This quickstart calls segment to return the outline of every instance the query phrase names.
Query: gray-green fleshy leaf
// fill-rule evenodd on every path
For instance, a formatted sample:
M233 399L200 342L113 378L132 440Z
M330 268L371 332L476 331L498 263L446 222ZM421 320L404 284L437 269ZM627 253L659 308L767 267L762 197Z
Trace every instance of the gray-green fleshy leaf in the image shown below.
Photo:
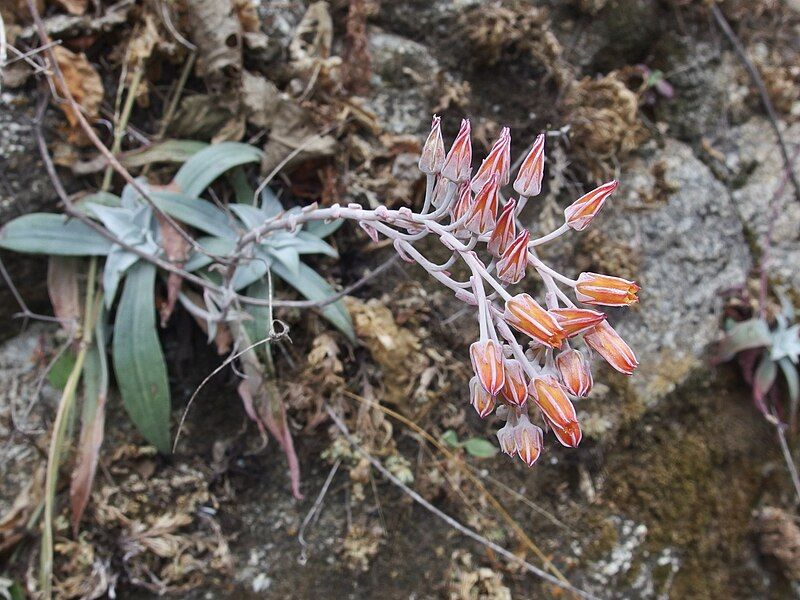
M280 214L283 210L282 204L275 193L268 187L264 187L261 192L261 208L267 218L272 218Z
M134 222L134 211L128 208L107 206L96 204L88 204L87 208L102 222L104 226L118 238L124 242L132 245L143 242L145 238L141 225Z
M306 231L320 238L326 238L337 230L343 225L344 221L343 219L336 219L327 222L323 221L310 221L305 224L304 227Z
M272 247L265 244L261 246L267 254L269 256L280 262L283 266L287 268L292 275L297 276L299 272L300 260L299 254L295 248L291 246Z
M87 195L81 198L75 202L75 208L90 216L94 214L88 204L95 204L113 207L120 207L122 206L120 197L109 192L98 191Z
M322 301L336 293L326 280L304 263L300 263L297 275L293 275L286 267L279 262L275 262L272 267L273 273L285 281L308 299L314 301ZM355 341L355 333L353 329L352 320L341 299L320 309L322 313L326 318L352 341Z
M21 252L68 256L100 256L108 254L112 245L109 240L82 222L75 220L69 220L63 215L44 213L32 213L16 218L0 228L0 248Z
M246 261L242 261L236 269L233 279L233 288L237 291L246 287L265 276L272 263L269 256L264 255L263 253L257 252L255 258Z
M720 359L724 361L730 360L738 353L744 350L770 346L772 342L772 337L767 323L760 319L755 318L736 323L729 328L719 346Z
M795 325L789 328L785 318L781 315L778 328L772 334L772 346L770 350L771 357L775 362L785 358L796 364L800 355L800 325Z
M765 353L762 358L755 372L753 389L756 395L762 398L767 394L774 384L777 374L777 364L770 358L769 354Z
M116 378L125 408L133 422L145 438L163 453L170 453L170 399L166 365L156 330L156 316L154 299L155 267L141 260L129 270L118 307L115 321L112 348L112 353Z
M232 239L228 239L210 236L204 236L196 239L197 244L201 246L205 251L211 254L221 256L225 256L233 252L236 242ZM209 256L200 252L194 252L184 266L184 270L191 272L195 271L212 263L213 259Z
M787 383L787 388L790 400L795 405L800 399L800 376L798 375L797 366L792 363L788 358L783 358L777 361Z
M263 156L263 151L250 145L233 142L223 142L205 148L192 156L177 172L173 181L178 185L180 190L188 196L197 197L215 180L225 172L237 166L253 162L259 162Z
M230 203L229 207L243 223L246 229L253 229L263 224L266 220L266 216L264 212L258 208L248 204L238 203Z
M103 274L103 288L105 295L105 304L109 309L113 303L119 283L126 271L139 260L139 256L116 245L108 255L106 259Z
M159 209L181 222L217 237L234 239L238 235L230 219L226 213L210 202L182 193L163 190L151 190L150 195L153 202Z

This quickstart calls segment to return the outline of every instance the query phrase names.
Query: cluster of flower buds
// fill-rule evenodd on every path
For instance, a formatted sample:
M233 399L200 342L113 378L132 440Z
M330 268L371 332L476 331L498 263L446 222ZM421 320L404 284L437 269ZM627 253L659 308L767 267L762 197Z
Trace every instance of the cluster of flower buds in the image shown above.
M520 226L518 215L529 199L541 193L545 160L545 136L539 135L522 162L512 186L518 197L503 197L503 189L511 181L511 134L505 127L475 174L471 175L472 152L469 121L465 120L449 152L445 153L438 116L434 120L418 166L429 178L428 194L422 214L438 221L449 216L449 224L426 228L453 252L453 259L442 265L435 265L417 256L413 257L469 304L476 305L481 338L469 347L474 375L469 386L472 406L483 419L496 411L507 423L496 433L502 450L532 466L543 450L544 431L535 421L551 432L562 445L575 448L583 438L573 401L588 396L593 386L591 363L594 351L621 373L631 374L638 364L633 352L606 320L606 314L587 306L627 306L637 301L638 285L620 277L586 272L574 280L551 269L538 258L535 249L570 230L583 231L617 188L618 181L607 182L576 200L564 211L565 223L555 231L532 240L530 231ZM537 272L545 285L544 306L526 292L513 294L507 289L523 280L529 268ZM468 282L456 282L446 271L456 257L461 257L473 273ZM484 242L489 262L482 261L476 250ZM526 337L524 345L517 340L518 333ZM564 292L571 287L574 301ZM436 211L427 213L432 204Z
M576 199L564 212L564 223L555 230L535 238L517 219L529 199L541 193L545 161L545 135L539 135L523 159L515 179L511 182L511 133L505 127L473 176L470 122L465 119L449 151L445 151L439 117L434 117L431 130L422 151L418 166L427 178L424 205L418 213L405 207L393 211L382 205L369 211L356 204L323 208L308 205L299 213L280 215L247 235L253 239L277 229L293 229L309 220L353 219L377 242L381 235L390 238L402 259L420 265L435 279L453 291L457 298L476 308L480 334L469 350L475 375L470 384L471 404L482 418L495 413L507 422L497 433L502 450L532 466L542 452L544 432L537 422L552 432L561 444L575 448L583 437L573 402L590 394L593 383L591 363L595 352L620 373L631 374L638 364L633 352L594 306L620 307L637 302L638 285L619 277L586 272L574 280L550 268L537 256L536 249L571 230L584 231L619 185L613 180ZM431 234L453 254L439 265L426 258L414 243ZM544 284L543 305L528 293L509 290L523 279L529 270L536 272ZM460 259L472 274L467 281L457 281L449 270ZM510 182L516 197L505 197L504 190Z

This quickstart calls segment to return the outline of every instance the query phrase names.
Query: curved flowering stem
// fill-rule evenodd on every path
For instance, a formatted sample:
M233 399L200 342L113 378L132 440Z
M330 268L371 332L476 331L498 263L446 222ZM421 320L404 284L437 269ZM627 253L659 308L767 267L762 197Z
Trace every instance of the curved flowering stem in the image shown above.
M547 425L562 445L576 447L582 436L573 401L590 393L592 382L590 358L595 352L621 373L630 374L638 364L633 352L610 326L602 312L578 306L626 306L637 301L637 284L611 275L583 273L575 280L546 265L535 250L569 232L586 229L619 185L613 180L580 197L564 211L565 222L553 231L533 239L517 217L524 204L541 192L544 167L544 136L539 137L522 163L513 186L519 197L502 200L501 187L510 182L510 132L504 128L475 176L471 175L472 153L469 122L465 120L451 149L445 154L439 118L435 117L418 165L427 178L422 210L415 212L407 207L366 209L356 203L321 208L315 204L294 212L280 214L241 235L235 247L242 257L250 245L277 231L294 231L311 221L354 220L377 242L382 236L390 240L401 259L415 263L467 305L476 307L480 338L469 347L475 375L470 385L471 403L482 418L503 407L498 413L508 421L497 434L503 451L533 466L543 451L543 431L535 422ZM539 276L545 288L544 307L525 292L513 294L509 289L522 281L528 267ZM431 235L452 254L443 264L431 261L414 244ZM448 272L460 260L470 271L469 281L456 281ZM582 353L576 346L586 344L591 351ZM232 298L243 300L231 291Z

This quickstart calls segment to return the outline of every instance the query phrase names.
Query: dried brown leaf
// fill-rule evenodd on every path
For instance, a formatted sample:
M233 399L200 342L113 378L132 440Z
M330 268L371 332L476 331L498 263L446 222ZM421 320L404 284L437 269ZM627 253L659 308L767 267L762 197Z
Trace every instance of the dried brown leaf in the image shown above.
M88 0L54 0L55 3L72 15L82 15L86 12L88 5Z
M82 308L78 282L78 268L81 261L77 258L73 257L51 256L48 263L47 282L48 291L55 316L59 321L62 327L68 334L72 335L76 333L81 320Z
M67 88L90 121L98 117L104 93L102 81L98 73L83 53L75 53L61 46L54 46L53 51L58 65L63 75ZM58 105L65 114L71 127L69 138L72 143L82 145L88 142L79 127L78 117L69 103L63 102ZM66 90L61 89L57 82L57 87L60 94L65 94Z
M97 399L93 418L88 422L83 423L77 450L76 465L72 475L70 491L70 499L72 514L72 526L74 534L77 538L78 529L84 512L89 500L98 463L100 448L104 439L106 397L103 393Z
M158 222L161 246L168 260L172 262L178 267L182 267L188 257L190 247L188 242L173 225L161 214L157 212L156 217ZM175 307L182 284L183 279L178 273L170 273L167 282L167 299L159 309L161 320L161 327L165 326Z

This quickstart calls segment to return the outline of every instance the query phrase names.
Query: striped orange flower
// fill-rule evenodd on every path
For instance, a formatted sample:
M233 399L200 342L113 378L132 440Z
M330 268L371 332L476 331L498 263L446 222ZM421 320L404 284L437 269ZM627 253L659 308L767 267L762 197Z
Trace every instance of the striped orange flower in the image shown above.
M497 174L501 186L506 185L509 181L510 173L510 151L511 137L509 127L504 127L499 137L495 142L486 158L482 162L477 172L471 182L471 187L474 193L480 191L489 180L493 174Z
M472 152L470 135L471 133L471 128L469 120L465 119L462 121L460 130L451 148L444 161L441 171L442 176L456 183L464 182L469 180L471 170Z
M514 239L516 236L516 229L514 212L516 208L516 201L511 198L506 204L502 210L490 237L487 243L487 249L494 257L499 258Z
M514 190L521 196L528 197L536 196L540 193L544 170L545 154L545 138L544 134L540 134L536 139L531 149L521 165L513 186Z
M471 207L473 202L472 192L468 183L464 182L458 187L458 197L455 202L451 205L451 212L453 221L457 221L467 213Z
M497 395L503 387L505 380L502 355L499 344L493 340L489 339L484 341L479 341L472 344L470 348L470 353L473 369L484 390L493 396Z
M564 211L566 223L574 230L581 231L587 227L591 221L600 211L608 198L616 189L619 181L613 180L600 186L581 197L568 207Z
M588 346L596 351L615 369L624 374L631 375L639 363L632 350L619 335L607 322L603 321L584 335L584 339Z
M584 397L588 395L593 385L593 379L590 365L587 359L580 351L573 349L568 349L557 356L555 362L562 382L568 391L575 396Z
M637 292L641 288L634 282L618 277L587 272L580 274L575 287L577 301L587 304L610 306L626 306L638 302Z
M467 218L465 224L466 229L476 234L482 234L491 230L495 227L497 211L499 204L499 177L495 172L477 194L467 214Z
M528 258L528 250L527 246L530 238L530 232L526 229L520 233L508 247L497 264L497 275L500 280L512 284L516 284L525 276Z
M477 376L474 376L469 383L471 405L473 406L481 418L485 418L491 414L495 408L496 402L495 396L486 391L481 384Z
M533 396L545 419L552 429L557 438L564 446L575 447L581 442L582 434L574 408L561 385L551 376L547 375L533 380Z
M500 394L511 404L518 406L522 406L527 401L528 393L528 386L523 367L521 363L515 359L507 359L504 361L505 375L505 382Z
M606 315L601 312L588 309L572 308L554 308L549 311L555 318L558 323L562 328L568 338L587 331L606 319Z
M553 348L559 348L566 336L564 331L553 316L544 309L528 294L521 293L506 301L503 319L510 325L519 331L526 334L543 345Z
M527 415L523 414L520 418L519 422L514 429L514 434L516 451L521 460L526 463L527 467L532 467L541 455L543 448L543 433L541 428L529 422Z

